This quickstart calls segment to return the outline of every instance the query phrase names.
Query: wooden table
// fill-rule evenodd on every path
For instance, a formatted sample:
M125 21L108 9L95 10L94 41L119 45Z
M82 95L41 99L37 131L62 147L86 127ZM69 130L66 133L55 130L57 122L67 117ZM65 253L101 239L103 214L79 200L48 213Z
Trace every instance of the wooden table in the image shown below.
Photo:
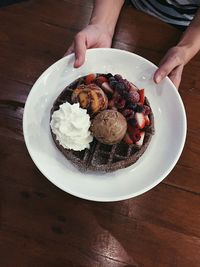
M57 60L61 58L72 41L74 36L88 21L92 8L92 1L71 0L31 0L0 9L0 164L0 267L65 267L139 267L143 266L147 267L189 267L200 266L200 134L200 113L199 109L200 95L200 55L196 56L185 68L180 91L186 109L188 121L188 131L186 144L183 153L176 166L164 181L148 192L138 197L125 201L110 203L98 203L82 200L63 192L48 181L38 170L32 161L25 146L22 130L22 120L24 104L32 86L41 73L49 66ZM137 53L157 64L168 48L175 44L181 33L176 29L140 12L129 6L125 6L122 11L112 46Z

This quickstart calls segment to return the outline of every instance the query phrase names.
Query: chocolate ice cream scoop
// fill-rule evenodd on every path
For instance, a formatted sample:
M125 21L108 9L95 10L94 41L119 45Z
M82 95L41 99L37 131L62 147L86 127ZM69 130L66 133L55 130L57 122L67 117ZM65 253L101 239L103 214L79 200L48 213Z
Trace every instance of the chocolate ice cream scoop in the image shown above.
M104 110L97 114L93 120L90 129L95 138L102 143L112 145L120 142L123 138L126 132L127 128L127 123L125 117L119 112L115 110Z

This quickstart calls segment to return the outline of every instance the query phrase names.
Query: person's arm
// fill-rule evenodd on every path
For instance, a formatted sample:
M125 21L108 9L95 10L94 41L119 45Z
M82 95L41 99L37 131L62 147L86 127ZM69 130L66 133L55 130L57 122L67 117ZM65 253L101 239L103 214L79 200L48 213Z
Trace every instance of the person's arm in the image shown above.
M158 70L155 72L154 77L154 82L159 83L162 79L168 75L169 79L170 78L177 88L179 87L181 81L181 77L183 69L183 68L196 54L200 49L200 10L199 8L193 20L190 24L187 29L184 33L179 42L176 46L171 48L164 57L161 61Z
M104 47L110 47L111 45L114 32L118 17L119 17L120 11L123 5L124 0L94 0L94 6L90 21L87 27L85 28L76 35L72 44L67 51L66 54L67 55L75 51L75 60L74 67L80 67L84 63L86 50L87 48Z

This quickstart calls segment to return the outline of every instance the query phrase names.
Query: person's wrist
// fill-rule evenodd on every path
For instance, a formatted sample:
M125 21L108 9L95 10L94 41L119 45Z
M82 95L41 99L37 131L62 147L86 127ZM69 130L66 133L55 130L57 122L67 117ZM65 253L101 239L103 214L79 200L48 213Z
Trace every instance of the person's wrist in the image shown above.
M177 44L177 48L180 50L183 57L184 63L187 64L194 56L199 50L199 45L195 43L182 41L181 42Z
M111 39L112 39L112 38L114 34L115 26L110 23L103 21L99 21L94 18L90 21L89 25L91 25L97 28L97 30L101 30L100 31L105 33L108 34Z
M178 44L174 47L175 49L175 55L176 53L179 59L182 63L183 65L187 64L187 63L191 58L190 51L191 53L190 46L188 45Z

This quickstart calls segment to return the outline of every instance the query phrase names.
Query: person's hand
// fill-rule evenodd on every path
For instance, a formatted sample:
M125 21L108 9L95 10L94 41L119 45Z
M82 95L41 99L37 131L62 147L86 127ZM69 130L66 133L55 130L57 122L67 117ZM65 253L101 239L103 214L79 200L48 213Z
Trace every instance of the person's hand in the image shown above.
M79 67L84 63L85 59L85 57L86 49L90 48L111 47L112 40L113 34L108 31L105 26L97 25L91 25L93 24L89 25L81 31L76 35L72 44L68 49L66 53L65 52L65 56L70 54L74 52L75 54L75 58L74 67L78 68Z
M157 70L154 75L154 80L157 84L167 76L169 77L176 87L178 89L179 86L181 81L181 78L184 66L187 62L186 61L186 52L184 48L182 47L175 46L168 50L168 51L164 57L161 61Z

